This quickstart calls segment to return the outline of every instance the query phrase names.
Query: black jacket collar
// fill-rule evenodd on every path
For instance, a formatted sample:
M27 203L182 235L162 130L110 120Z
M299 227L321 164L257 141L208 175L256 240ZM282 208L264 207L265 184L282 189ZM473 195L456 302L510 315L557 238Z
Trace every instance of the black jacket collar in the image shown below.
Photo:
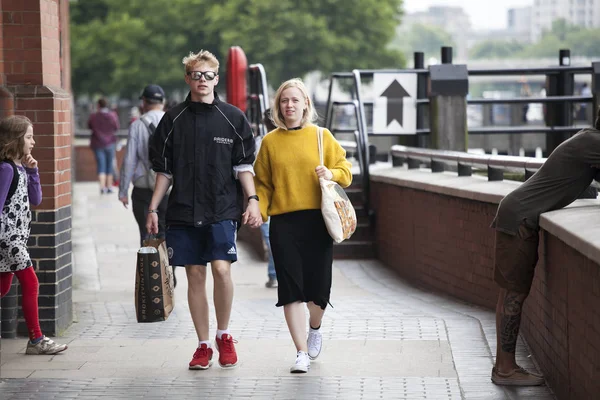
M194 112L201 112L211 110L213 107L218 105L221 101L217 93L218 92L214 92L214 99L212 103L194 102L191 99L191 92L186 96L185 102L189 109Z

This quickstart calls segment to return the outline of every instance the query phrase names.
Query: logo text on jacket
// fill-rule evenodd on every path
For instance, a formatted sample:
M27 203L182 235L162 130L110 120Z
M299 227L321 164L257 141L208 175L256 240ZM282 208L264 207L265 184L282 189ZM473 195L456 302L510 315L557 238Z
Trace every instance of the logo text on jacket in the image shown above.
M228 145L233 144L234 140L230 138L219 137L215 137L213 138L214 142L215 142L219 144L224 144Z

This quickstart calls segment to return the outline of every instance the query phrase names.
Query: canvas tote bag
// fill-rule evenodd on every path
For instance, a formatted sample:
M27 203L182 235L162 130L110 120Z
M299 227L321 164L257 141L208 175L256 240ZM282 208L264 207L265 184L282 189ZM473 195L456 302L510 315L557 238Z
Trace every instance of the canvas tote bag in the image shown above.
M347 195L338 183L320 177L319 179L322 194L321 205L321 210L328 232L335 242L339 243L349 238L356 231L357 220L355 211ZM323 142L323 127L318 127L317 133L320 165L324 166Z
M137 255L135 283L135 303L137 322L155 322L167 320L174 307L174 284L172 266L169 265L168 256L165 239L155 239L149 239L144 241L144 246L139 249Z

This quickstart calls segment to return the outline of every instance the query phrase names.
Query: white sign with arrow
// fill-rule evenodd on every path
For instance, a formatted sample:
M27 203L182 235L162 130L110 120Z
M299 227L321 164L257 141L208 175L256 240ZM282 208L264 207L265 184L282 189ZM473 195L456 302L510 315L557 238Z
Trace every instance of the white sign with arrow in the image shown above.
M373 80L374 101L373 116L373 132L383 134L416 134L416 109L417 87L417 74L411 73L401 73L397 74L381 73L375 73Z

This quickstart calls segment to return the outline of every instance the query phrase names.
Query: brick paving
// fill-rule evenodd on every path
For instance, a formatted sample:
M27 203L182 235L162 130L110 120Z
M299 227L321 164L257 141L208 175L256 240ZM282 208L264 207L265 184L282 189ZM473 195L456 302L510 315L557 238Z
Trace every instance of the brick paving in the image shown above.
M280 308L274 307L277 291L265 288L266 264L256 259L244 243L239 244L239 262L232 268L236 289L230 328L238 342L239 366L231 370L221 369L216 363L209 371L188 371L187 364L197 343L186 299L187 284L184 271L177 268L176 309L165 323L136 324L133 300L134 265L138 239L137 228L130 210L125 210L114 196L99 196L95 184L77 183L74 188L73 246L75 270L73 294L75 321L58 340L69 343L70 349L61 355L36 357L23 355L26 339L3 339L0 378L0 399L69 399L73 398L152 399L158 398L257 399L555 399L547 387L507 389L494 386L489 379L495 348L494 316L492 312L410 285L377 261L335 261L331 307L327 310L323 323L324 351L305 376L293 376L288 372L296 354ZM519 342L518 361L526 368L537 370L524 343ZM211 305L211 334L217 329ZM209 294L213 288L209 277Z

